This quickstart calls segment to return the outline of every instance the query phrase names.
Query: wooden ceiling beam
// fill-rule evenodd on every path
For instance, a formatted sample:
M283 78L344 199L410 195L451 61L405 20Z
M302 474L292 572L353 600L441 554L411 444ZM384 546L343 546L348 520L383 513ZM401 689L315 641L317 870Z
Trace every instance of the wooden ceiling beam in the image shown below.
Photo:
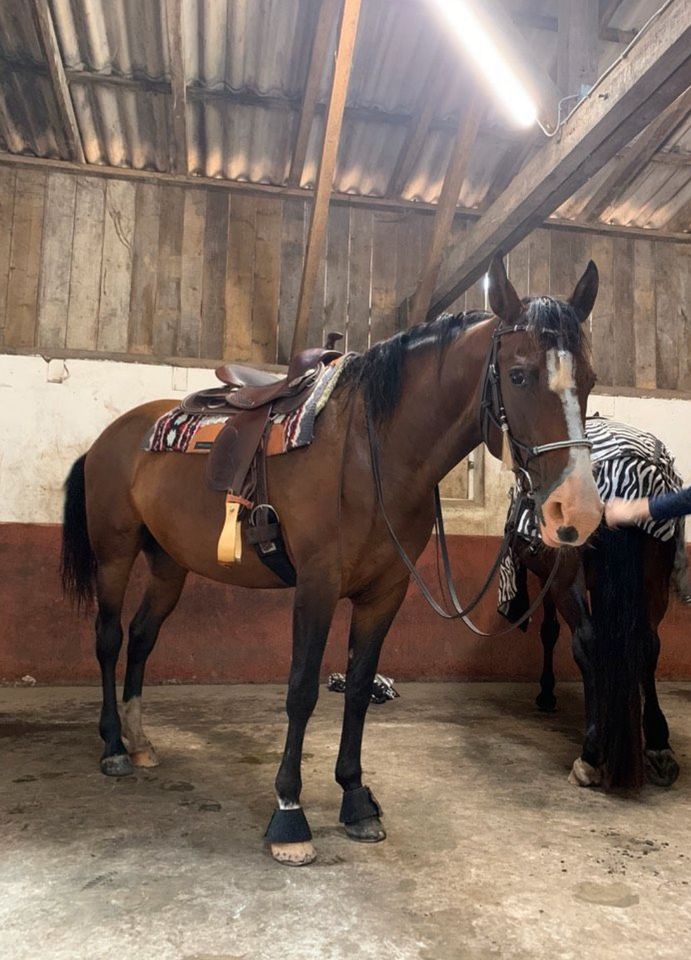
M95 164L82 165L69 161L28 156L0 151L0 166L5 166L90 176L199 189L225 190L244 195L307 201L312 195L303 188L254 183L207 177L191 174L186 175L146 169L138 169ZM691 243L691 234L616 224L594 223L550 217L536 226L550 229L591 234L655 240L663 242ZM436 212L436 203L333 192L331 202L335 205L343 205L381 211L415 213L431 216ZM454 219L472 222L479 221L483 211L457 205Z
M579 96L596 82L598 72L598 0L578 0L577 4L569 0L559 0L559 19L557 71L557 83L564 96ZM575 107L577 100L571 100L565 114Z
M171 117L171 130L173 135L172 168L176 173L186 173L188 169L188 145L186 116L187 96L187 88L185 76L185 41L182 8L182 0L165 0L171 93L170 105Z
M306 347L309 316L314 298L319 267L325 248L329 206L345 105L359 19L361 0L344 0L340 24L332 84L326 117L324 137L316 182L299 295L296 320L291 351L291 357Z
M453 145L435 215L431 241L428 246L426 259L418 286L413 297L407 325L412 326L424 320L437 281L445 247L449 239L460 192L468 170L481 119L486 103L477 90L473 89L463 110L457 136Z
M654 119L631 146L625 149L609 164L608 173L605 179L578 213L586 220L595 220L609 207L614 205L648 163L652 160L659 149L687 117L691 109L691 88L689 88Z
M686 89L691 61L691 6L684 0L669 0L657 17L637 41L634 55L622 59L605 75L565 122L558 137L548 140L522 172L467 233L464 243L464 263L434 293L431 315L442 311L484 273L490 258L499 251L506 253L567 199Z
M32 7L38 35L43 49L62 126L62 130L67 148L72 160L79 163L85 163L85 158L82 141L66 76L48 0L33 0Z
M326 63L333 50L330 43L341 8L341 0L322 0L315 29L305 87L302 102L296 137L293 149L288 179L288 184L299 186L305 162L311 129L316 112L320 86Z

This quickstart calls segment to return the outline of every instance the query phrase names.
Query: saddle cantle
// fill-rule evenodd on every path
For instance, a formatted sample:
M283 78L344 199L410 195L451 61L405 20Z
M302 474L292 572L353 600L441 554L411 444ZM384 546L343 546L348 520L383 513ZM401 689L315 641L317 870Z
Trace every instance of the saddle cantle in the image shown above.
M270 506L266 481L265 444L272 417L293 412L303 405L315 389L326 366L343 355L333 347L342 334L329 334L326 347L305 349L292 358L285 376L239 364L224 364L214 372L225 386L198 391L185 398L180 406L186 413L222 415L228 419L212 446L207 465L207 478L212 489L226 492L226 515L217 550L218 563L231 564L241 559L241 536L240 525L244 510L249 512L251 529L249 537L261 559L291 585L295 583L295 573L284 549L276 513Z

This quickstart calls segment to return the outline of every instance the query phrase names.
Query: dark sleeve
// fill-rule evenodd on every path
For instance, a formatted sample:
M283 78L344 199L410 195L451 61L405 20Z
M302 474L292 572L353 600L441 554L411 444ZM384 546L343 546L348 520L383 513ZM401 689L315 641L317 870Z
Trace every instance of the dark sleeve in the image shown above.
M691 486L678 491L672 492L649 499L649 509L651 517L654 521L659 521L671 519L683 516L691 513Z

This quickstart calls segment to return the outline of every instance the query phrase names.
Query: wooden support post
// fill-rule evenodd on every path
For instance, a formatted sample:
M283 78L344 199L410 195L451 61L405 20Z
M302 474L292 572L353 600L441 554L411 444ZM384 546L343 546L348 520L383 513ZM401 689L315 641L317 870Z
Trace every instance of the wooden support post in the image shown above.
M291 356L306 347L309 316L315 291L320 260L324 255L329 206L351 65L352 61L361 4L361 0L344 0L333 78L326 118L324 139L315 189L305 258L301 282Z
M47 0L32 0L37 30L45 56L59 113L62 123L63 132L70 159L79 163L85 163L85 157L78 125L50 10Z
M564 124L559 136L547 142L513 182L468 232L464 244L464 263L435 292L431 313L438 313L451 303L484 272L491 257L499 250L507 252L587 181L688 87L691 44L691 7L686 0L671 0L636 43L635 54L618 62Z
M333 51L330 42L341 5L341 0L322 0L314 35L296 139L294 145L288 181L289 185L299 186L306 156L310 133L316 110L320 84L327 59Z
M611 21L618 9L622 5L622 0L599 0L598 18L600 30L603 30L609 27Z
M423 320L427 311L438 277L445 246L449 238L460 191L467 172L485 103L475 88L471 93L468 101L467 108L463 110L461 123L451 154L435 216L432 238L419 285L414 295L409 317L409 325L417 324Z
M184 64L185 60L185 42L182 11L182 0L165 0L171 88L171 129L174 141L171 160L174 173L186 173L188 169L188 149L186 115L187 93Z

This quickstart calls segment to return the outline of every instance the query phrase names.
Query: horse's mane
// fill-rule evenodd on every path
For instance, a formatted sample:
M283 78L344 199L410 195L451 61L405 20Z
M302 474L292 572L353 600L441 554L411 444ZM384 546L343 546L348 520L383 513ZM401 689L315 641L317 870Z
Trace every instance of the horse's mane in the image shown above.
M365 406L372 420L381 423L392 415L400 401L405 360L410 351L419 346L431 345L436 347L441 365L446 348L462 331L494 316L490 311L473 310L456 314L443 314L431 321L421 323L376 344L360 356L353 357L345 367L341 379L341 384L363 389ZM555 346L555 335L560 334L565 348L577 359L587 359L587 341L582 334L581 325L575 311L567 302L548 297L524 298L525 313L524 318L528 328L541 346Z

